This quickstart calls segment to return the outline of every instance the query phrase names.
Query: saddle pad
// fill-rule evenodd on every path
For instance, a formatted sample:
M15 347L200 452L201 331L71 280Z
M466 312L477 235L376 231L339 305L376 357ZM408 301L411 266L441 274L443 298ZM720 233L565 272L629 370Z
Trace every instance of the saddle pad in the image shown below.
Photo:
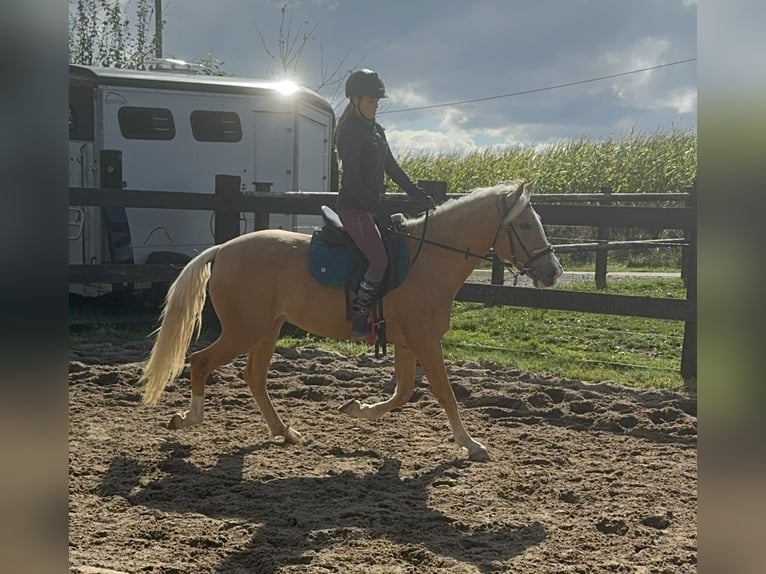
M359 260L359 251L346 245L331 244L324 241L321 231L315 231L312 235L309 253L309 263L312 276L322 285L337 288L345 288L349 274L353 272L354 261ZM387 237L385 242L389 258L389 266L383 283L388 291L397 287L403 282L409 269L409 254L404 237L398 236ZM367 263L364 259L360 277L367 268Z

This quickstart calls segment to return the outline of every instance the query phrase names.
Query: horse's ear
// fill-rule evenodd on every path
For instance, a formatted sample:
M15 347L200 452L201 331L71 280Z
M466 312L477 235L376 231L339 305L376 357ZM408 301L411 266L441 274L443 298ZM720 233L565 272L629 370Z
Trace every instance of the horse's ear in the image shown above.
M510 210L506 216L504 222L509 222L516 218L528 205L530 199L531 185L525 183L521 183L516 190L507 196L507 201L511 206Z

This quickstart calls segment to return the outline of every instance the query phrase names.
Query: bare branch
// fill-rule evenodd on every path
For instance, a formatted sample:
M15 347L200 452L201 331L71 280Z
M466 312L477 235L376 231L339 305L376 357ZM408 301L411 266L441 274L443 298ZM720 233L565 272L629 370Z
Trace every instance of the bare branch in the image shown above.
M277 41L278 53L269 48L259 27L254 23L262 44L266 53L281 69L285 76L290 75L299 76L309 42L317 42L316 32L318 28L318 24L311 25L309 21L301 20L296 26L296 18L293 10L289 8L287 3L282 3L280 7L281 16ZM327 64L325 52L325 44L319 42L319 61L318 72L320 77L314 91L323 90L330 93L329 103L339 99L339 94L346 78L353 68L347 68L347 62L352 52L350 48L340 61L332 67ZM304 26L311 27L305 32ZM362 62L361 58L356 67Z
M276 62L279 62L278 58L274 56L274 55L269 48L254 18L252 20L260 38L263 47L269 57Z

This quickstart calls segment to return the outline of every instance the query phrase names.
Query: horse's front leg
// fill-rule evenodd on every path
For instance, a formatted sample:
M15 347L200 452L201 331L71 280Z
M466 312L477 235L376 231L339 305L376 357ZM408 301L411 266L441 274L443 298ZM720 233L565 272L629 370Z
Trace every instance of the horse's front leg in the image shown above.
M451 430L457 444L467 449L471 460L482 461L489 459L489 453L485 446L472 438L464 428L458 409L454 393L449 383L444 361L440 338L432 340L420 341L417 350L419 359L430 386L440 404L445 410Z
M354 399L350 400L340 407L340 411L351 416L371 420L376 419L407 402L411 396L414 389L414 381L416 366L416 356L412 351L398 343L395 347L395 368L396 386L394 394L387 400L372 404L366 404Z

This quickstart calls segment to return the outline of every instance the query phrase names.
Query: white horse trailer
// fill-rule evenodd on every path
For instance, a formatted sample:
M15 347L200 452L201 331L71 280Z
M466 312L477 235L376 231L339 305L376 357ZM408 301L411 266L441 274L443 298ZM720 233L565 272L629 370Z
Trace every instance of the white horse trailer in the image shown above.
M334 187L331 137L335 119L331 105L312 90L291 83L199 75L188 69L139 71L71 65L69 71L69 114L70 186L142 190L214 193L216 174L240 176L242 193L269 191L276 194L289 191L328 192ZM69 207L69 260L71 264L131 263L182 263L214 243L214 212L139 208ZM272 214L268 225L309 233L322 222L320 217ZM91 296L101 295L121 286L101 284L70 284L70 292ZM254 214L241 214L241 233L254 230ZM138 283L121 288L140 289L151 285Z

